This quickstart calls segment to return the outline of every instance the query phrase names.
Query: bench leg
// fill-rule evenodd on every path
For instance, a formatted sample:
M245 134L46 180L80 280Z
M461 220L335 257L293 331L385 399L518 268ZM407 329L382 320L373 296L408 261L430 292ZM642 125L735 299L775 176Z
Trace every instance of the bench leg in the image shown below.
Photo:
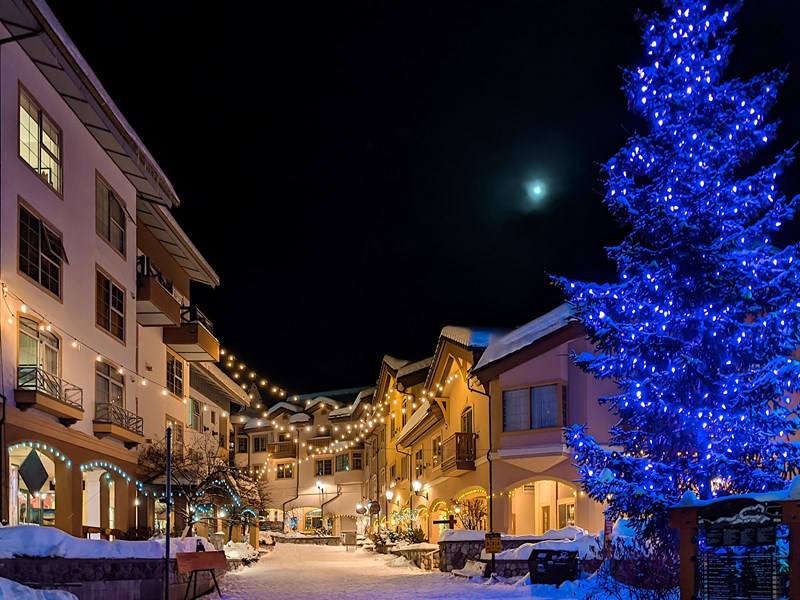
M220 598L222 598L220 589L219 587L216 579L214 570L211 570L210 572L217 592Z
M196 600L197 596L197 581L198 577L197 572L195 572L194 583L193 593L193 597L192 600Z
M189 578L187 582L187 586L185 591L184 600L186 600L188 596L190 587L192 582L192 579L195 574L192 570L190 573Z

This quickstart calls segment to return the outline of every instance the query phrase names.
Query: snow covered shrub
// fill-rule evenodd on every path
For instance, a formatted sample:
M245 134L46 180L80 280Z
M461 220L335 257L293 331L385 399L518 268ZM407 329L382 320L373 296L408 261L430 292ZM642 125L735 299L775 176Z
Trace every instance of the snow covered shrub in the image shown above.
M601 552L604 562L594 577L595 585L586 600L676 600L679 595L679 557L677 536L653 540L645 540L639 537L615 539L609 547L604 548Z
M410 544L414 544L427 542L427 538L424 531L419 528L414 528L406 531L402 533L402 539Z

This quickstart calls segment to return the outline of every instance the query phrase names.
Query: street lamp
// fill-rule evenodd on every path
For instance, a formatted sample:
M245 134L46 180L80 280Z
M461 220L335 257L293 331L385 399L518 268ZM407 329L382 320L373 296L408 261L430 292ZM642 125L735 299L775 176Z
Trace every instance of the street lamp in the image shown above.
M317 480L316 485L319 491L320 497L320 526L322 526L323 520L324 489L324 485L321 480Z
M394 496L394 492L390 489L386 491L386 496L387 500L391 501L392 500Z
M422 485L423 485L420 481L415 479L412 483L412 489L415 495L424 497L427 501L428 495L427 490L425 493L421 493Z

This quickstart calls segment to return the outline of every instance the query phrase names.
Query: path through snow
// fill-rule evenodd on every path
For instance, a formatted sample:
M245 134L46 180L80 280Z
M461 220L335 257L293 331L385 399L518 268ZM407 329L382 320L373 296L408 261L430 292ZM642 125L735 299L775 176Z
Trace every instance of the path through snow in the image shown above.
M531 599L531 586L473 583L449 574L424 572L402 559L360 550L347 552L344 547L336 547L277 544L276 548L253 565L225 575L222 585L225 600L374 600L378 598L390 598L394 600L461 600L468 598L491 600L526 597ZM546 586L555 594L548 597L566 600L577 596L558 592L551 586Z

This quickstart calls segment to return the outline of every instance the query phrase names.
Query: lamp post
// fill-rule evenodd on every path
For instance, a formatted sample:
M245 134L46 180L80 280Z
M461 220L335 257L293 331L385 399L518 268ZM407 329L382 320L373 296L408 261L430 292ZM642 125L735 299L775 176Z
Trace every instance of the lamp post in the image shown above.
M324 520L323 510L324 492L324 485L321 480L317 480L316 485L318 489L320 497L320 523L321 528Z

